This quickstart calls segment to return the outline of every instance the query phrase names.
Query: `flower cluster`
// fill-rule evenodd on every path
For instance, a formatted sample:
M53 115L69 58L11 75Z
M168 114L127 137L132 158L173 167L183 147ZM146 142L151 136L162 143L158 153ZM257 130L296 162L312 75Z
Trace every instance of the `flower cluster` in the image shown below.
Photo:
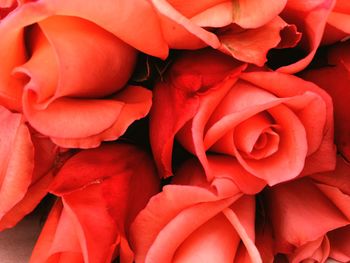
M274 1L252 0L118 0L95 1L91 0L0 0L0 187L0 231L13 227L36 208L45 197L54 200L29 262L152 263L250 262L254 263L285 262L325 262L330 258L340 262L350 262L350 39L350 3L345 0L282 0Z

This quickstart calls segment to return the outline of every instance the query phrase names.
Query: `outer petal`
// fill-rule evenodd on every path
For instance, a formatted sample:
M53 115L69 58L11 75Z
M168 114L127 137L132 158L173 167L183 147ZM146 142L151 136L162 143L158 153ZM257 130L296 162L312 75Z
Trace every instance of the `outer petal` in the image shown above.
M270 21L274 18L279 15L279 14L284 8L287 2L286 0L278 1L274 1L266 2L258 0L240 0L236 1L233 1L233 21L237 24L244 28L256 28L262 26Z
M200 27L191 21L173 7L171 4L164 0L151 0L151 2L159 13L164 16L180 25L185 29L200 39L208 45L212 46L213 48L217 48L220 44L218 38L212 33ZM172 27L163 29L163 30L167 31Z
M297 25L298 29L303 35L301 42L301 48L306 51L306 56L302 59L290 65L279 68L278 71L288 73L294 73L302 70L309 64L314 56L322 38L327 19L327 18L335 3L334 0L301 1L294 0L289 0L281 16L287 23L288 23Z
M331 247L331 252L330 257L341 262L348 262L350 259L350 248L348 245L350 241L350 227L349 225L330 232L328 235L330 241Z
M114 96L110 99L100 100L84 100L64 98L56 100L44 110L37 110L29 104L24 104L27 110L26 113L32 125L38 130L50 136L55 143L64 147L75 147L86 148L97 147L103 140L114 140L123 134L130 124L134 121L147 115L150 109L152 94L150 91L138 86L128 86ZM47 120L52 118L56 120L53 122L47 122ZM29 92L27 100L31 100L31 96ZM63 130L62 131L62 127L67 127Z
M331 66L313 70L306 71L303 73L303 77L314 82L330 94L333 100L334 104L335 137L335 141L340 152L350 161L350 115L348 109L348 101L350 97L350 90L348 84L350 80L350 57L347 55L350 49L350 42L344 42L346 43L339 44L330 49L328 56L328 62Z
M219 33L219 38L222 44L220 50L231 55L238 60L254 64L259 66L263 66L267 60L266 56L269 50L278 46L282 40L286 43L288 41L290 46L294 46L300 39L302 35L286 23L279 17L272 18L272 20L258 28L254 29L248 29L234 28L226 30L222 33ZM289 30L288 39L282 39L284 30Z
M37 27L34 27L31 33L28 37L32 55L28 61L23 65L17 68L15 72L21 72L29 77L29 81L25 88L28 93L29 90L36 93L36 100L32 102L43 108L53 100L64 96L88 98L97 98L109 95L122 88L130 76L136 59L136 51L113 35L92 23L82 19L74 17L60 17L54 16L39 22ZM76 43L84 43L84 49L83 49ZM63 28L69 28L70 30L63 30ZM94 61L94 63L86 63L89 61ZM83 74L77 74L77 72L83 72ZM94 36L93 40L91 37L92 33Z
M163 58L167 56L168 48L162 36L157 14L150 3L146 0L118 1L104 1L103 4L91 0L87 1L80 1L73 3L69 1L45 0L44 2L48 9L49 8L51 13L58 15L75 16L91 21L114 34L115 35L125 42L146 53ZM132 34L129 32L137 32L137 34ZM134 19L142 17L146 19Z
M291 253L295 247L299 247L324 235L329 231L346 225L350 222L344 215L313 183L309 178L299 180L279 185L267 190L266 193L266 200L268 207L268 212L272 222L273 231L276 238L276 252ZM299 195L301 191L304 195Z
M52 240L49 245L39 241L34 254L33 262L49 262L53 258L59 262L63 262L73 256L84 262L103 262L110 261L119 254L125 262L132 262L132 254L126 241L127 229L139 210L143 208L150 197L158 191L158 182L152 162L146 154L132 146L120 144L121 145L105 145L99 148L80 152L68 160L56 177L51 187L51 192L61 197L63 204L62 213L58 222L48 234L44 229L41 240ZM140 166L134 167L135 160L139 162ZM68 234L72 237L65 243ZM59 258L63 254L67 259ZM92 216L91 211L97 212ZM135 178L139 176L146 178ZM50 221L46 224L51 225Z

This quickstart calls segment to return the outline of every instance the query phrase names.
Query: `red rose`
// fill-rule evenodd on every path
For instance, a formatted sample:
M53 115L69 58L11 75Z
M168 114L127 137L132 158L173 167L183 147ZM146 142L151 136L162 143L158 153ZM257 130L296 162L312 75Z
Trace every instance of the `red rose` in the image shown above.
M142 151L133 146L122 144L103 145L99 148L80 152L68 160L57 175L50 188L51 193L60 197L51 212L34 249L30 262L36 263L41 262L91 262L108 262L118 255L121 257L122 262L133 262L133 253L130 249L127 238L129 226L138 212L145 206L149 198L159 191L159 185L152 160Z
M119 38L124 38L126 29L119 28L124 24L114 18L119 13L109 13L117 10L124 11L110 1L96 7L94 3L63 1L42 0L44 1L15 2L9 13L1 20L0 27L1 42L0 47L0 103L8 108L23 112L30 125L43 134L48 136L57 144L64 147L77 147L86 148L98 146L101 141L117 139L134 120L144 117L148 112L151 105L151 92L141 87L135 86L124 87L133 70L137 51ZM135 23L128 23L128 26L135 26ZM101 13L102 7L106 14ZM120 26L114 28L115 23Z
M264 190L263 195L263 201L265 204L264 213L266 216L265 220L271 220L270 223L272 230L273 241L269 243L265 242L257 245L260 249L271 250L272 254L282 253L286 255L290 262L303 262L303 260L312 260L318 262L325 262L329 256L341 262L348 262L350 258L350 250L347 248L350 241L349 229L350 219L350 192L349 186L350 166L339 157L337 161L336 171L318 174L309 177L281 184ZM263 230L258 233L267 232Z
M255 198L251 195L244 195L236 185L239 181L253 193L260 190L265 185L258 182L250 181L255 185L255 189L246 181L242 180L245 176L249 176L233 159L229 160L225 157L209 158L210 162L219 163L221 168L216 170L215 177L211 183L207 181L203 170L197 161L191 160L185 163L176 174L171 185L166 185L162 192L152 197L146 207L139 213L131 227L131 244L134 251L136 262L182 262L244 262L262 262L259 254L254 244L255 236L254 222L255 216Z
M252 0L245 1L201 0L189 3L188 1L160 0L153 0L152 2L159 14L162 31L165 39L171 48L184 49L197 49L209 45L235 57L240 60L262 66L266 61L266 55L269 50L273 48L281 48L294 47L300 38L300 34L296 30L295 25L289 25L278 15L285 7L287 0L268 2Z
M304 72L302 76L306 79L314 82L329 93L333 100L334 106L335 132L335 141L339 152L350 162L350 113L349 109L350 93L350 89L349 85L350 79L350 58L349 54L350 50L350 43L348 40L347 42L336 45L330 48L327 57L329 66L311 70Z
M172 175L171 167L172 148L174 137L189 151L197 156L206 170L208 179L212 179L212 170L207 162L206 151L234 156L247 171L264 180L271 185L294 178L301 173L305 174L332 169L335 163L335 154L333 142L333 125L331 100L324 91L312 83L290 75L275 72L255 71L242 72L244 66L239 66L229 57L207 50L185 54L175 62L164 82L159 82L154 89L154 104L150 118L150 137L155 159L162 176Z
M22 115L18 113L12 113L0 105L0 121L2 124L0 131L1 142L0 147L0 161L1 165L0 180L0 231L13 226L19 222L24 216L33 210L43 197L47 194L49 185L53 178L52 171L57 151L57 147L47 138L32 131L26 124Z

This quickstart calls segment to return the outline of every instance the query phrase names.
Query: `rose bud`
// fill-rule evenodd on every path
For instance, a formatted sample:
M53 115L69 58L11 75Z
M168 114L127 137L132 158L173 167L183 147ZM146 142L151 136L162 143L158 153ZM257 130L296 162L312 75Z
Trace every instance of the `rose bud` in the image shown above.
M263 193L264 212L272 227L272 234L274 242L272 248L274 254L280 253L289 259L287 262L303 262L308 260L314 262L325 262L330 257L340 262L348 262L350 258L350 253L348 246L350 239L349 231L350 217L350 166L340 156L337 161L337 166L335 171L324 173L316 174L312 176L281 184L265 189ZM262 245L257 247L264 247L264 243Z
M327 20L327 24L325 30L322 42L324 44L331 44L336 42L342 40L350 35L350 6L349 1L345 0L337 0L334 7L332 11L329 15Z
M244 194L237 186L236 182L244 189L253 194L262 189L264 185L257 181L243 169L230 157L216 156L208 159L219 167L211 184L206 179L205 174L199 162L195 160L188 160L177 172L172 184L164 186L162 192L152 197L146 207L139 213L131 227L131 245L135 253L135 259L137 263L148 262L257 262L263 262L254 244L255 236L254 224L255 216L255 199L253 195ZM248 177L252 184L242 179Z
M163 35L170 48L183 49L196 49L208 46L219 49L223 52L232 55L234 58L261 66L266 62L266 56L268 51L273 48L283 48L292 47L296 45L300 39L300 33L297 32L295 25L290 25L283 20L279 15L285 6L287 2L286 0L269 2L250 0L246 1L198 0L189 4L188 1L175 1L153 0L152 3L159 14Z
M208 179L212 181L212 169L208 163L206 155L207 151L234 156L247 171L271 185L295 178L302 173L303 175L333 169L335 164L335 148L333 144L333 134L332 103L328 95L316 85L291 75L275 72L253 70L242 72L245 67L236 63L229 57L213 51L203 50L198 52L186 53L175 62L165 79L157 84L154 90L154 100L150 120L150 138L155 159L162 177L172 175L172 149L175 136L184 148L198 157L206 172Z
M152 160L146 153L133 146L125 144L111 144L80 152L67 161L57 175L50 188L51 193L59 197L49 216L35 247L30 262L36 263L41 262L110 262L118 255L122 262L133 262L133 253L130 249L128 242L129 227L138 212L144 208L150 197L159 191L159 183Z
M33 131L26 124L22 115L18 113L12 113L0 105L0 120L2 124L0 131L1 142L0 145L0 160L1 164L0 183L0 231L13 226L19 222L23 217L33 210L43 197L47 194L49 185L53 179L52 170L57 152L57 147L47 138Z
M44 0L40 1L13 2L13 9L1 19L0 28L1 41L0 46L0 66L1 70L0 83L0 104L17 111L22 111L31 126L41 133L49 137L57 144L65 148L76 147L85 148L96 147L103 141L114 140L120 136L134 120L144 117L149 111L151 104L151 92L139 86L125 86L133 70L136 58L136 50L120 39L120 31L110 31L111 24L122 23L115 18L120 13L108 13L120 7L108 1L99 7L94 6L91 1L77 2L73 4L69 1L59 1ZM109 11L105 15L101 9ZM80 15L76 16L77 11Z

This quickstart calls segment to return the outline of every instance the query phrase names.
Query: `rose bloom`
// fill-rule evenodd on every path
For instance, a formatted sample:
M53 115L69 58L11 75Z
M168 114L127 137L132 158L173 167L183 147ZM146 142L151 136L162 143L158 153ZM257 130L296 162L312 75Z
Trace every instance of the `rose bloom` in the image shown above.
M272 262L275 254L279 253L289 260L285 262L325 262L330 257L340 262L349 262L350 258L349 244L350 240L350 186L349 182L350 178L350 166L340 156L337 161L336 170L331 172L316 174L309 177L277 185L271 188L268 188L263 191L262 203L264 204L262 212L265 216L260 223L260 227L265 228L269 225L272 230L265 229L257 232L266 234L264 238L258 237L261 242L258 245L259 249L265 251L265 255L270 254L270 257L264 258L264 262ZM266 250L271 252L266 254Z
M0 122L3 124L0 129L1 144L0 145L0 161L1 165L0 182L0 231L13 226L19 222L24 216L33 210L43 197L47 194L49 185L53 179L52 170L54 166L57 152L57 147L47 138L33 131L25 122L23 115L16 113L12 113L0 105Z
M150 138L153 151L161 176L168 176L172 174L171 163L173 142L175 136L184 148L198 157L206 172L208 179L212 179L213 170L207 162L206 152L212 152L234 156L247 171L271 185L294 178L301 174L305 174L332 169L335 164L335 148L333 144L333 125L331 100L325 92L314 84L291 75L254 69L250 69L243 73L245 66L235 62L229 57L214 51L203 50L190 53L184 53L173 65L165 79L157 84L154 90L154 101L150 119Z
M211 156L208 160L217 166L215 177L210 184L206 179L205 174L198 160L190 160L181 166L170 185L164 186L163 191L152 198L144 209L139 213L131 227L131 246L135 253L135 262L150 262L154 263L165 262L262 262L261 258L254 243L255 239L255 201L254 194L262 189L265 184L245 171L232 157L218 156Z
M192 1L190 4L188 1L160 0L153 0L152 2L159 15L162 32L166 41L171 48L182 49L197 49L209 45L231 55L237 59L247 62L262 66L266 61L266 56L268 51L273 48L283 48L292 47L296 45L300 39L300 35L296 30L295 25L290 25L283 20L279 15L285 6L287 2L286 0L268 2L251 0L245 1L205 0Z
M59 197L50 214L34 249L30 262L36 263L41 262L110 262L119 255L121 262L133 262L133 253L130 249L128 242L128 229L136 214L144 207L151 196L159 192L159 180L152 159L144 152L133 146L125 144L111 144L80 152L66 162L55 178L50 188L50 192Z
M136 58L136 50L121 39L127 40L132 44L139 45L125 35L135 24L128 21L115 19L127 7L120 7L111 1L105 1L103 5L85 1L76 2L43 0L44 1L10 1L2 2L0 28L1 41L0 46L0 104L12 110L23 112L30 125L43 134L48 136L57 144L64 147L77 147L86 148L98 146L101 141L117 139L134 120L144 117L149 111L151 104L151 92L139 86L125 86L133 70Z
M349 80L350 82L350 58L349 54L350 50L350 41L348 41L343 43L335 45L329 48L327 55L327 66L305 71L302 75L305 79L312 81L328 92L332 98L334 103L335 134L335 143L336 141L338 151L350 162L350 113L349 109L350 93Z
M330 44L336 42L345 38L350 35L350 5L349 1L345 0L337 0L334 7L327 20L327 23L324 35L322 40L323 44Z

